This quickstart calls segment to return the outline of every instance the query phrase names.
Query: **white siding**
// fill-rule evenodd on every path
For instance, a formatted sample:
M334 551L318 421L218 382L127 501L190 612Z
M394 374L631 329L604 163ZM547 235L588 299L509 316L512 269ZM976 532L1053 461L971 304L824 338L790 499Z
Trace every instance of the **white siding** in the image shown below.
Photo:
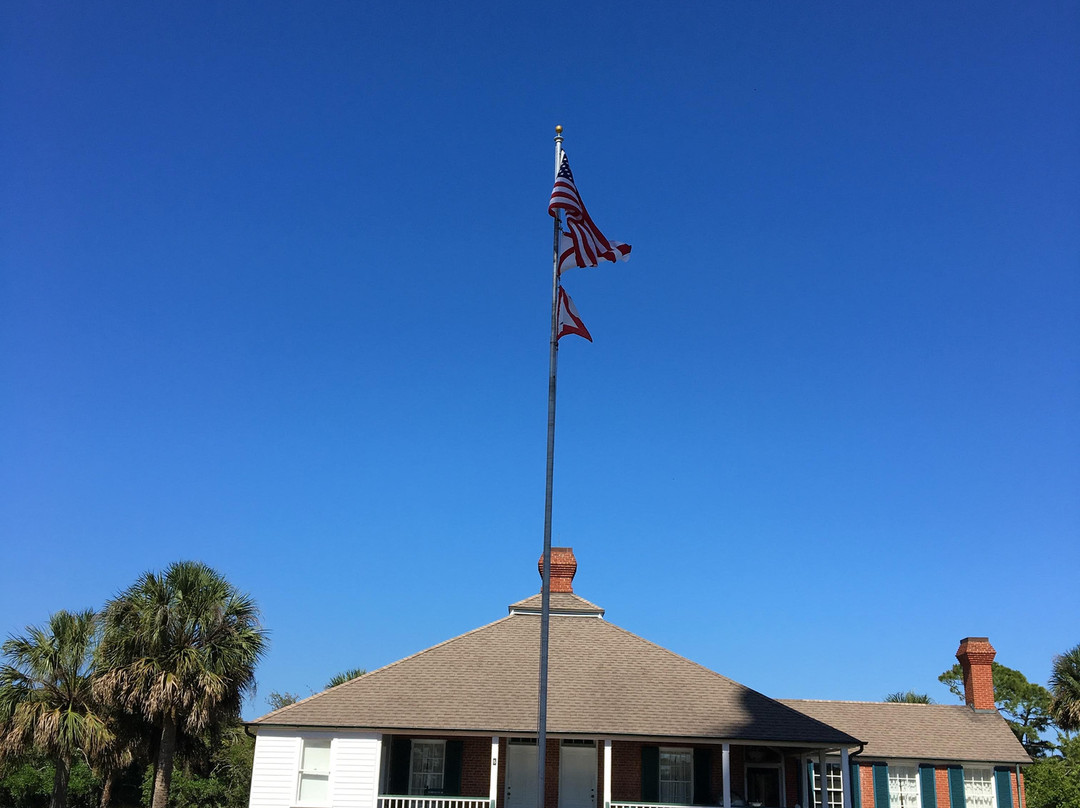
M301 745L304 738L328 737L325 733L261 729L257 733L249 808L293 808L296 804L296 794ZM326 808L376 808L381 748L381 736L376 733L342 733L332 735L330 784L332 804Z
M256 740L249 808L290 808L294 801L299 760L300 738L294 734L286 734L279 731L259 730Z
M333 796L333 808L376 808L381 744L381 737L376 734L354 734L335 738L332 768Z

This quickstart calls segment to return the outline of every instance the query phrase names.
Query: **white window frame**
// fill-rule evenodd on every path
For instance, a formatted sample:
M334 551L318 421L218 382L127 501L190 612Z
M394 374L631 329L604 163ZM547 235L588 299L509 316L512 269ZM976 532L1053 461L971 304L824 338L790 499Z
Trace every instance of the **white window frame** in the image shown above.
M837 759L826 759L826 770L825 774L827 794L827 800L829 808L842 808L843 801L841 761ZM813 796L812 801L814 808L821 808L820 786L820 768L818 760L811 760L813 773L810 788Z
M694 748L680 747L659 747L658 795L659 801L665 804L692 805L694 798ZM687 756L689 760L689 775L688 780L664 779L664 754L672 755ZM687 797L685 801L677 801L673 799L665 799L664 792L665 784L681 784L686 783Z
M977 765L963 765L965 808L997 808L997 786L994 766L990 764L981 764ZM989 800L979 794L979 802L972 802L974 788L973 787L976 780L976 775L980 775L978 779L980 787L983 782L988 782ZM988 775L984 781L983 774Z
M432 784L423 785L422 790L416 791L417 787L414 783L414 777L418 776L427 777L437 776L439 785L436 790L441 793L445 788L446 756L446 741L430 739L412 739L409 758L409 771L408 794L414 796L427 796ZM414 772L414 766L417 748L422 746L441 747L442 770L438 772Z
M920 769L918 763L913 761L888 761L887 766L889 789L889 808L919 808L922 804ZM914 783L914 796L911 796L908 790L900 787L900 776L902 769L905 776L905 781Z
M296 797L296 806L329 806L332 801L333 739L324 737L309 737L300 739L299 758L297 762ZM324 780L326 784L326 800L322 801L305 800L303 796L303 787L306 778ZM327 752L327 765L325 770L304 768L305 752L309 748L325 748Z

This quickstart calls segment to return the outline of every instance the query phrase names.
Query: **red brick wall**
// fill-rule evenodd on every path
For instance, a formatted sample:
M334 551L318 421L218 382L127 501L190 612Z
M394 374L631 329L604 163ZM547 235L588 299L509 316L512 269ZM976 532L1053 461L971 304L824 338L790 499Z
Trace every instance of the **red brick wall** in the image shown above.
M941 808L949 808L950 800L949 794L948 773L947 767L935 767L935 788L937 800L937 805Z
M787 806L793 806L798 803L800 804L798 795L800 786L801 768L801 764L799 759L795 757L787 757L784 761L785 780L786 802Z
M489 737L467 737L462 739L463 743L462 788L462 796L475 797L489 797L490 783L491 757L491 741Z
M616 801L636 801L641 799L641 743L624 741L614 741L612 747L612 799Z
M875 804L874 798L873 781L873 768L871 764L866 764L859 762L859 769L860 791L862 808L878 808ZM886 805L881 808L888 808Z

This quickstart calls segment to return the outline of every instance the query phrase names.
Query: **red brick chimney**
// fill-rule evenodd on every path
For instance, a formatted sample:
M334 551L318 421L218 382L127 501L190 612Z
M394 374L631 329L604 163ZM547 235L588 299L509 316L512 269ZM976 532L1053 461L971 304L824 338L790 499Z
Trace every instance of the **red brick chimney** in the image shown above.
M992 673L992 665L996 652L986 637L969 637L961 640L956 656L960 663L963 673L964 695L966 704L976 710L996 710Z
M554 593L573 593L572 582L577 570L577 563L571 547L551 547L551 580L550 591ZM538 569L543 581L543 554L538 562Z

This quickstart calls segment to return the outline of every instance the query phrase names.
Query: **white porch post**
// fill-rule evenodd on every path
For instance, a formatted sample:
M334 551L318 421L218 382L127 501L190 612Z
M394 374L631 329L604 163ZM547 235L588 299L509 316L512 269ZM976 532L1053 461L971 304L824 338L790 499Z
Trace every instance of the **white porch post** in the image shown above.
M723 808L731 808L731 783L730 760L730 743L722 743L722 786Z
M604 804L605 808L610 808L610 804L612 800L611 792L612 770L612 741L607 738L604 742L603 775L603 786Z
M376 776L374 792L368 808L378 808L380 794L384 788L383 775L384 758L383 753L383 734L376 734L376 748L374 764L374 769Z
M843 808L852 808L852 802L849 753L847 747L841 749L841 778L843 801Z
M499 753L499 736L492 736L491 753L491 758L492 764L491 768L489 792L490 808L496 808L498 793L498 775Z
M819 775L821 798L821 808L828 808L829 804L828 798L827 779L827 772L826 753L824 749L820 749L818 754L819 770Z

